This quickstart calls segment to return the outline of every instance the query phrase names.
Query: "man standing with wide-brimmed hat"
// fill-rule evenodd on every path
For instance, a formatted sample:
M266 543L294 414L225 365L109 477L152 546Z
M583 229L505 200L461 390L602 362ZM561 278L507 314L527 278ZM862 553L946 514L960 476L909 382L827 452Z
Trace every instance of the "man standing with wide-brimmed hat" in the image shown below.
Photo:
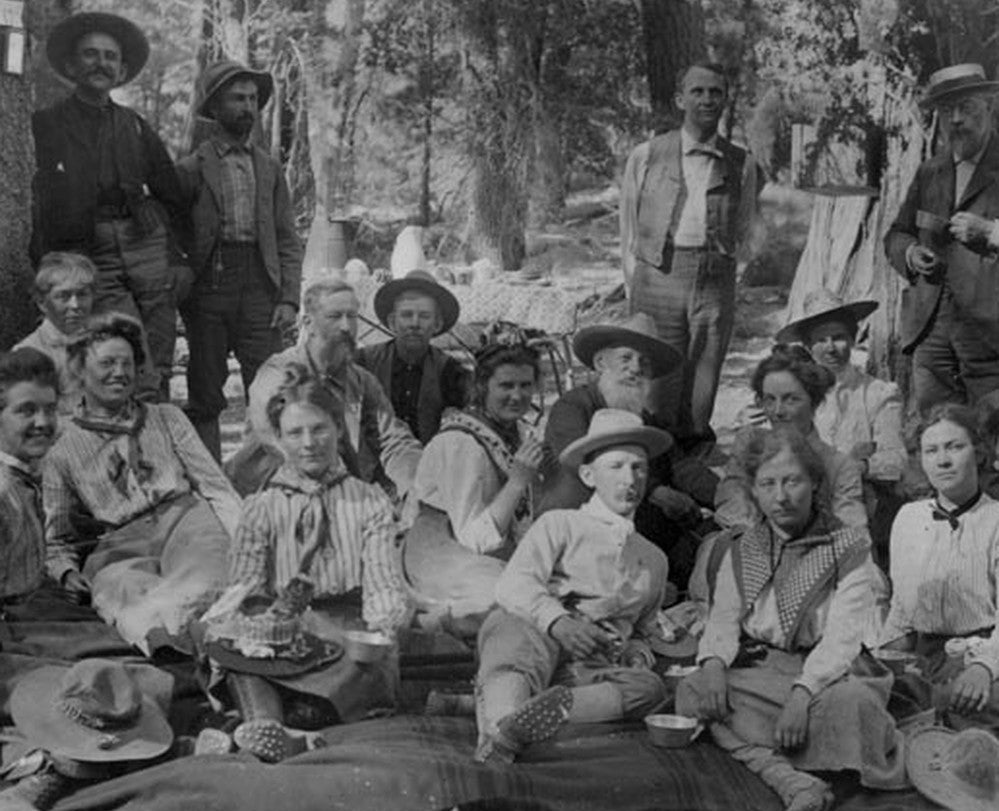
M214 458L221 459L219 415L227 406L223 389L228 377L227 359L231 349L238 360L246 393L263 361L282 349L282 340L294 326L300 297L302 246L294 227L294 213L281 164L249 140L260 111L272 95L274 79L267 73L255 71L227 59L207 67L202 75L197 113L217 122L216 132L178 165L191 225L186 241L195 281L184 314L190 351L187 414Z
M993 116L998 82L987 80L982 66L962 63L932 73L924 105L935 108L948 143L941 153L922 163L884 243L890 262L909 284L902 294L902 350L913 355L913 388L918 407L923 411L942 400L975 403L999 387L999 259L995 220L999 217L999 139L994 135Z
M455 297L426 271L414 270L402 278L390 281L377 291L374 298L374 308L379 320L389 328L395 337L388 341L359 349L356 362L375 375L389 396L397 416L406 422L415 436L425 445L437 433L444 408L465 406L469 376L459 362L430 343L433 338L450 330L458 320L459 305Z
M52 29L46 44L46 55L55 72L74 85L74 92L66 99L33 115L37 169L34 182L32 254L35 260L51 250L85 253L98 268L95 311L121 311L141 320L147 332L149 347L158 380L144 381L142 387L151 396L166 395L172 369L176 327L178 277L186 272L170 248L169 222L180 217L180 190L174 166L161 140L138 113L111 100L110 91L136 78L149 56L149 43L136 24L114 14L91 12L72 15Z

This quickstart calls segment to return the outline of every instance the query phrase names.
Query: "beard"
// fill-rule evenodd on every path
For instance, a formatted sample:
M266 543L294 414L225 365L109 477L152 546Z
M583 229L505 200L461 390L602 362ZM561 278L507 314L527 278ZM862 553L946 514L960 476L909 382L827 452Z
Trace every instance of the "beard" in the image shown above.
M597 385L609 408L621 409L635 414L640 415L647 409L651 387L651 381L645 378L633 383L610 379L606 375L599 377Z

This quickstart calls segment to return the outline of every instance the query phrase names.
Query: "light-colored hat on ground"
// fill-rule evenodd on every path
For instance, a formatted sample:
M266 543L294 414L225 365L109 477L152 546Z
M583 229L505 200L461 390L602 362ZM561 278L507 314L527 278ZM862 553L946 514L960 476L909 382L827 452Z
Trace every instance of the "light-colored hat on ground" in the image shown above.
M999 806L999 739L984 730L970 729L958 733L943 727L926 727L913 733L906 741L906 768L910 780L921 793L931 800L952 811L995 811Z
M149 759L164 753L173 742L173 732L157 702L143 693L135 679L121 663L102 659L86 659L69 667L50 665L39 668L17 684L11 697L11 713L18 728L33 745L69 759L87 762L106 762Z
M136 24L118 15L102 12L85 12L72 15L61 21L50 31L46 43L46 56L53 69L62 77L72 82L74 78L65 72L66 63L73 56L78 40L89 33L99 32L111 36L119 45L126 70L119 86L127 83L136 77L148 60L150 49L148 40Z
M460 305L454 295L435 280L429 272L420 269L410 271L404 278L392 280L380 287L374 296L373 305L376 315L383 324L388 325L388 318L392 311L396 300L402 293L413 292L428 296L436 301L441 319L441 326L436 334L441 334L450 330L458 320Z
M987 80L983 66L976 63L962 63L937 70L930 76L927 91L921 103L924 107L931 107L945 101L950 101L962 95L978 91L995 92L999 87L999 82Z
M624 410L607 408L596 411L592 418L586 435L574 441L564 448L558 457L561 463L571 469L577 469L584 461L588 455L605 448L622 445L639 445L645 448L649 458L654 458L666 452L673 445L673 439L667 431L644 425L641 418L636 414Z
M253 70L233 60L224 60L207 66L199 79L198 101L196 111L199 116L213 118L210 108L212 100L218 92L230 83L238 79L249 79L257 85L257 109L263 109L273 93L273 77L267 72Z
M781 329L776 336L776 342L791 343L796 342L809 343L809 333L821 323L840 320L857 325L878 308L879 302L875 300L862 300L848 303L842 296L824 288L810 292L806 297L804 303L804 314Z
M659 337L652 317L646 313L640 312L632 315L625 321L619 324L596 325L580 329L573 338L573 351L581 362L592 369L594 355L601 350L609 347L624 346L633 348L645 355L651 361L653 377L659 377L667 374L679 365L682 359L679 352Z

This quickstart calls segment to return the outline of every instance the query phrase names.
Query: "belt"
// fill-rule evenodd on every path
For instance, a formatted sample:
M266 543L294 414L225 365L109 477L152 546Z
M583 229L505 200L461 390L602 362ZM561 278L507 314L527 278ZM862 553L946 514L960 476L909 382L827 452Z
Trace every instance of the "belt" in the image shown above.
M99 222L108 221L131 219L132 215L128 205L98 205L95 210L95 220Z

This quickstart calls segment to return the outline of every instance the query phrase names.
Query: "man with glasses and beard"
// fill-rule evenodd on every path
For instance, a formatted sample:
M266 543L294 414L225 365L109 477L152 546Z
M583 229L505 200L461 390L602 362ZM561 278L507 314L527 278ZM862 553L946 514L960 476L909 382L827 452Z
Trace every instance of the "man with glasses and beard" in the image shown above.
M999 387L999 228L999 140L994 133L995 96L999 82L987 80L981 64L957 64L932 74L923 106L935 108L948 143L944 149L920 165L896 219L884 240L889 261L908 284L902 293L902 350L913 355L912 383L917 406L924 413L935 404L946 401L975 405Z
M94 312L121 311L143 322L155 373L139 377L141 399L168 398L176 334L176 308L189 274L173 245L167 224L176 227L183 216L178 179L171 159L159 137L138 113L111 100L110 91L135 79L149 57L149 41L135 24L114 14L93 12L72 15L53 28L46 41L46 55L52 68L75 87L70 97L35 113L32 122L36 159L33 193L32 257L36 265L43 255L56 250L86 255L97 268L94 296Z
M593 414L604 408L620 409L641 416L646 425L663 427L651 412L649 401L653 379L669 373L680 363L680 354L658 336L653 318L645 313L636 313L620 325L599 325L583 328L574 336L573 349L577 357L596 373L591 381L564 394L554 405L546 425L545 441L555 457L571 443L586 435ZM684 584L693 566L696 541L688 532L701 521L700 507L712 507L718 479L710 469L696 457L686 458L672 441L670 449L652 463L646 495L637 510L635 520L639 532L664 549L670 560L670 577L676 584ZM560 466L545 482L538 513L554 509L575 509L585 503L590 494L573 471Z
M218 461L221 456L219 415L226 407L224 388L228 375L228 356L231 348L239 362L244 391L248 391L260 365L282 347L282 341L294 328L301 285L302 246L294 228L294 212L281 165L250 140L255 123L274 90L270 74L253 71L233 61L223 61L205 68L197 113L216 122L216 131L178 166L190 218L187 246L195 279L190 299L183 309L189 346L187 413L204 444Z
M277 440L266 414L267 403L287 380L289 368L304 367L334 393L343 410L332 417L341 430L340 454L351 474L367 482L380 484L391 494L404 497L411 485L423 448L404 422L396 416L390 400L375 376L354 362L359 304L356 294L351 286L341 280L321 280L308 285L302 299L304 340L270 358L260 367L250 388L247 415L251 430L247 441L226 468L240 494L255 492L282 463Z

